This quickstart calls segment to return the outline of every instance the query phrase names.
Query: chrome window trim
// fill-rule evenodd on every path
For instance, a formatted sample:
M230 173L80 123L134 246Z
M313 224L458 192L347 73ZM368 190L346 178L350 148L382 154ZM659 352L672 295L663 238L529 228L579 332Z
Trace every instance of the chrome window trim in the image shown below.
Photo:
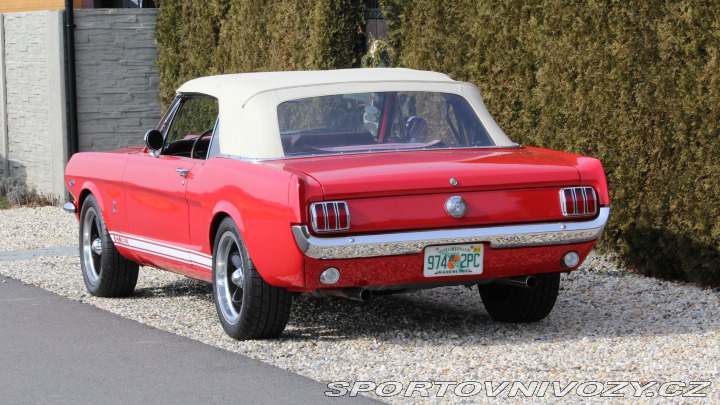
M179 106L182 102L182 97L176 96L170 106L167 110L165 114L162 118L159 125L155 128L163 134L163 138L164 140L168 128Z
M402 152L432 151L445 152L463 151L464 150L469 151L489 149L497 149L501 150L508 149L518 149L524 146L516 144L515 146L481 146L467 147L467 146L451 148L412 148L404 149L382 150L358 152L350 152L328 153L310 155L263 158L259 158L230 154L219 154L215 156L231 159L257 163L288 160L328 157L385 153Z
M219 128L219 114L217 118L216 116L215 126L214 124L212 135L211 133L211 138L208 145L208 149L206 155L206 160L210 159L210 158L215 156L218 154L212 154L213 150L213 146L217 146L219 140L217 139L219 135L218 136Z
M299 248L308 257L316 259L345 259L417 254L423 251L425 247L435 245L487 242L493 249L507 248L560 245L588 242L596 239L602 234L610 213L610 207L601 207L597 217L586 221L512 225L492 227L483 227L401 232L369 235L354 235L334 237L318 237L310 234L308 227L304 225L292 225L292 232Z
M172 104L168 110L169 114L165 117L161 124L161 129L160 130L163 135L164 143L160 155L162 155L168 143L168 134L173 124L178 113L184 104L190 99L199 98L214 99L217 103L219 109L219 100L215 97L207 94L199 93L178 93ZM215 134L219 120L219 113L218 113L211 137L211 141ZM208 153L209 155L210 148L208 148ZM210 157L207 154L206 159Z

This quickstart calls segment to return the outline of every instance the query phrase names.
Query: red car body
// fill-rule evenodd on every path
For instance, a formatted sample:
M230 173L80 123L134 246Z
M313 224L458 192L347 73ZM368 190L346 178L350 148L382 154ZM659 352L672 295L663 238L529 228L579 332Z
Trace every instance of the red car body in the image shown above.
M102 207L124 207L119 214L106 209L104 215L116 246L124 256L139 263L177 272L196 279L211 281L212 227L219 216L228 215L238 224L259 272L268 283L297 292L309 292L322 287L318 280L319 272L326 267L338 267L343 275L337 287L366 287L429 282L422 274L422 254L327 259L309 257L302 252L293 236L292 226L308 224L308 207L312 202L343 199L350 207L353 228L344 234L353 236L402 230L463 228L469 226L508 227L514 224L557 223L557 228L572 224L561 212L559 189L570 186L590 186L599 191L599 206L604 207L610 204L603 169L596 159L523 146L515 150L437 151L437 162L427 163L427 150L420 161L411 152L329 157L320 162L313 158L258 163L219 158L198 163L189 158L149 158L147 148L126 149L115 153L83 153L72 159L66 169L66 177L76 183L68 188L79 203L88 192L94 194ZM596 243L596 239L570 244L488 249L483 279L569 270L561 265L562 254L574 249L584 259ZM462 194L469 203L467 214L461 221L450 217L443 210L444 201L452 194ZM177 180L176 166L190 168L186 188ZM420 220L408 206L427 214ZM453 176L459 185L453 188L448 181ZM441 284L464 277L445 278ZM597 222L577 219L577 223ZM138 241L148 245L134 244L129 241Z
M609 196L603 168L598 159L519 145L381 150L370 153L354 153L351 147L340 153L269 157L247 159L221 153L202 159L194 158L195 142L190 156L158 153L147 147L128 148L110 153L93 152L76 154L67 165L66 179L79 221L84 200L91 194L96 200L116 250L130 261L179 273L200 280L213 282L213 250L218 227L224 218L232 219L261 278L271 286L298 293L319 293L357 287L373 292L416 289L444 285L467 285L515 277L575 270L592 250L609 216ZM428 259L425 255L426 247L469 244L483 245L482 274L459 274L428 278L422 271ZM327 215L321 221L335 221L333 233L315 229L314 203L345 202L348 211ZM456 218L448 214L446 202L455 195L465 202L464 216ZM321 273L330 267L339 270L339 279L330 286L321 282ZM580 259L570 266L562 260L570 252L576 252ZM162 133L173 113L172 106L157 129ZM343 205L318 205L321 218L323 209L342 210ZM365 117L373 120L376 109L365 107ZM219 122L224 122L223 99L220 95ZM384 114L378 112L381 118L375 136L381 136ZM229 132L220 126L221 135Z

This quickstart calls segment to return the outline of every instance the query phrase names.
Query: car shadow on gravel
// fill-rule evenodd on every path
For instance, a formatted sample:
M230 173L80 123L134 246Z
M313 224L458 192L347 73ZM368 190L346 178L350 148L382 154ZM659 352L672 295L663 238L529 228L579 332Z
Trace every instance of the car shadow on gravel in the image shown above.
M509 338L515 343L664 335L694 333L720 330L720 294L693 286L640 277L589 273L564 276L563 287L553 312L543 321L526 324L506 324L494 321L483 308L476 288L448 287L390 296L380 297L367 304L339 299L322 300L296 299L286 338L297 339L350 339L366 337L378 340L393 341L411 338L424 344L433 345L447 344L448 339L488 345L506 344Z
M212 284L191 279L183 279L160 286L136 288L132 296L134 298L154 298L177 297L204 297L211 300L212 294Z
M411 340L416 344L443 345L453 341L483 345L505 344L509 339L514 343L589 339L678 334L720 330L720 293L690 285L641 277L624 272L601 273L589 271L582 271L563 276L560 295L552 313L543 321L527 324L505 324L493 321L484 309L476 288L448 287L377 297L368 303L336 298L319 298L295 297L287 329L281 338L293 341L370 339L399 343ZM213 305L211 284L189 279L183 279L162 285L138 288L132 297L145 298L186 297Z
M449 287L435 292L455 295L456 303L444 296L442 303L425 292L418 292L379 297L368 303L350 301L337 298L321 299L311 299L299 297L294 301L290 321L284 337L297 340L331 339L338 340L349 340L363 338L389 341L411 339L431 342L459 338L470 335L477 337L495 323L482 308L477 290L465 292L463 287ZM466 300L469 294L478 302L471 303ZM518 326L508 325L514 329Z

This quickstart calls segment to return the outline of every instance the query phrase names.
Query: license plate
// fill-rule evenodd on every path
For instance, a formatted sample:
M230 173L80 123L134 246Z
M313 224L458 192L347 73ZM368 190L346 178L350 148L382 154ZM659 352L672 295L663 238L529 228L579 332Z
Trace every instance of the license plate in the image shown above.
M478 275L483 273L483 264L484 244L467 244L461 245L431 246L426 247L424 254L424 277L431 277L456 276L465 275Z

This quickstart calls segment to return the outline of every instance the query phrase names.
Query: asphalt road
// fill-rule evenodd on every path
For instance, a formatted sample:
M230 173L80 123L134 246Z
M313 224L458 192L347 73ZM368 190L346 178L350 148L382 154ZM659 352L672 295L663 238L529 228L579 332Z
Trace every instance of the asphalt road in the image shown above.
M151 403L155 404L218 403L285 403L289 404L326 403L378 403L367 398L326 398L323 393L328 389L324 384L273 366L141 324L0 275L0 402L4 404L56 403L89 404Z

